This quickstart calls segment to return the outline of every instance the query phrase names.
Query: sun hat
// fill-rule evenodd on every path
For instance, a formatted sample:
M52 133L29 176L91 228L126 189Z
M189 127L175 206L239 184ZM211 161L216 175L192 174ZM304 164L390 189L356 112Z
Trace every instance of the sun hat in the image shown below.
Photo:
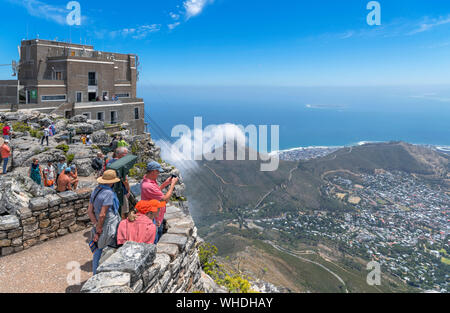
M158 163L154 161L147 163L147 171L150 171L157 170L162 173L163 171L164 173L164 171L159 163Z
M97 179L97 182L100 184L111 184L115 183L120 182L120 180L117 176L116 171L112 170L108 170L104 172L103 176Z
M142 214L145 214L149 212L157 212L158 208L162 208L166 206L166 202L163 201L161 202L157 200L142 200L138 202L135 207L138 212Z

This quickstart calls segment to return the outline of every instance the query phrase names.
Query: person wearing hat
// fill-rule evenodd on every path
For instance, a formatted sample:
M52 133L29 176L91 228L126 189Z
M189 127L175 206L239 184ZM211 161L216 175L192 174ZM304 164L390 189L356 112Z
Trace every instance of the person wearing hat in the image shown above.
M59 176L57 180L57 191L59 192L63 192L77 189L77 186L79 181L78 179L74 179L71 177L71 173L72 169L69 167L67 167L64 172L62 172Z
M97 247L93 256L93 274L95 275L104 248L111 245L115 247L116 241L116 232L120 221L119 210L119 201L117 196L112 187L120 180L114 170L108 170L104 172L103 176L97 179L98 185L92 193L90 199L90 203L88 209L88 215L93 225L91 232L91 240L96 243Z
M154 244L155 242L157 228L153 221L158 215L160 208L165 207L166 203L155 200L146 201L141 199L134 208L138 211L135 213L132 209L127 219L122 220L119 226L117 236L117 244L122 246L125 242L130 241L141 243Z
M2 174L6 174L7 172L7 166L9 159L9 158L11 155L11 149L9 146L9 140L5 138L4 142L0 148L1 160L2 163L3 161L3 170Z
M160 164L154 161L147 163L147 173L144 177L141 184L141 200L148 200L169 201L173 193L175 186L178 181L178 177L169 177L160 187L156 181L160 173L164 172ZM166 207L162 207L158 215L155 219L156 225L158 229L156 237L156 243L162 235L163 229L163 224L164 216L166 211ZM170 185L168 192L165 194L161 191Z

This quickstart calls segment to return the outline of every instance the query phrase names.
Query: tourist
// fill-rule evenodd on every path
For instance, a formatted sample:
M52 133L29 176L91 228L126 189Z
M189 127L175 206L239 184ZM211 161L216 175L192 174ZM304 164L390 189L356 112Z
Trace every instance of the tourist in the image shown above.
M118 147L118 139L117 135L114 135L113 139L110 144L109 146L111 150L111 151L115 151Z
M44 142L44 138L46 140L47 144L48 147L49 145L49 129L44 127L42 127L43 129L43 135L41 140L41 144L42 146Z
M168 201L171 197L176 184L178 181L178 177L172 177L168 178L165 182L158 186L157 179L160 173L164 172L160 164L154 161L148 163L147 168L147 173L142 181L141 186L141 200L149 200ZM158 217L155 219L158 229L155 243L157 243L162 235L163 229L163 222L166 209L164 206L160 211ZM165 195L162 191L169 185L171 186L168 191Z
M51 129L53 135L52 136L56 135L56 129L53 122L52 123L50 126L50 130Z
M57 164L57 175L56 180L58 180L59 176L67 167L67 165L65 161L66 161L65 157L61 157Z
M130 188L128 180L128 179L127 175L125 178L121 180L122 184L123 196L123 203L121 209L121 214L123 220L127 217L129 210L129 206L128 199L130 195ZM113 155L113 159L109 160L108 165L109 165L122 158L128 155L128 149L125 147L118 147Z
M56 171L53 165L53 163L52 161L48 161L47 166L43 169L44 185L45 187L54 188L56 183Z
M3 129L3 138L6 140L10 140L11 134L11 128L10 123L8 123L3 127L2 131Z
M41 185L42 181L41 182L43 176L41 167L40 167L38 159L34 158L33 157L32 162L31 167L30 167L28 175L36 184Z
M92 143L90 135L87 135L87 137L86 141L87 139L86 143L87 145L91 145L94 143Z
M117 244L122 245L128 241L151 244L155 243L157 229L153 220L157 217L160 208L165 207L166 203L155 200L149 201L139 201L136 206L137 213L133 210L129 212L128 218L123 220L119 225L117 236Z
M91 165L92 167L96 172L97 177L99 177L102 175L104 162L104 156L100 151L97 155L97 157L93 159Z
M73 164L69 167L71 168L71 173L70 171L69 175L73 182L75 182L76 180L77 184L72 185L74 186L73 190L75 190L77 189L78 180L79 182L78 176L78 172L77 168L75 164Z
M51 124L48 128L49 134L50 137L54 136L53 130L51 126Z
M81 137L82 144L85 145L86 143L86 138L87 138L85 134L82 134Z
M78 181L79 183L78 179L73 179L71 176L71 171L72 171L70 167L67 167L64 172L61 173L57 181L57 191L59 192L63 192L77 189Z
M126 147L130 145L125 141L123 137L120 137L120 139L117 144L117 147Z
M103 176L97 179L99 186L92 192L88 209L88 215L91 221L94 226L91 232L91 240L96 243L97 249L94 251L92 267L94 276L96 274L103 249L108 246L117 244L115 239L117 228L120 221L118 210L119 210L119 201L116 194L111 187L120 180L114 170L107 170L103 175Z
M11 149L9 146L9 140L5 138L4 142L0 148L1 158L1 162L3 162L3 170L2 174L6 174L7 172L7 166L9 159L9 158L11 155Z

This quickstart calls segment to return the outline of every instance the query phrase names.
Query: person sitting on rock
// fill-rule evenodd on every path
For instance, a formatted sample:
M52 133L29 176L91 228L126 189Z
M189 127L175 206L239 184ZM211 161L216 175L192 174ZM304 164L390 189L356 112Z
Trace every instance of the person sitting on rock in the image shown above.
M159 209L165 207L166 203L155 200L146 201L142 200L137 203L136 207L137 213L133 210L128 214L128 218L121 221L117 233L117 244L122 245L129 241L140 243L154 244L155 243L157 229L154 220L158 215Z
M61 157L59 161L56 166L57 166L57 172L56 181L58 180L59 176L67 167L67 165L65 157Z
M78 179L74 179L70 176L72 171L70 167L67 167L64 172L60 174L57 183L57 191L59 192L63 192L73 190L77 188L78 183Z
M41 185L43 176L41 167L40 167L38 159L34 158L32 159L32 163L28 173L29 176L36 184Z
M53 163L52 161L48 161L47 166L43 169L44 185L45 187L54 188L56 181L56 171L53 165Z
M169 177L160 187L156 181L160 173L164 172L160 164L154 161L147 163L147 173L141 183L141 200L148 200L169 201L173 193L175 186L178 181L178 177ZM162 235L163 231L163 222L166 209L165 207L161 208L160 212L156 220L156 225L158 228L156 239L156 243ZM165 194L161 191L170 185L169 191Z

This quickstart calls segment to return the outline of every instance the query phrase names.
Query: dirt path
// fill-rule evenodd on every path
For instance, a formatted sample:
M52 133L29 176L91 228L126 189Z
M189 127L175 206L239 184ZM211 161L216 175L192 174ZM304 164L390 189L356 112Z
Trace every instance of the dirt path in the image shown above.
M0 258L0 293L68 293L79 292L81 285L68 286L67 276L74 277L69 273L74 272L74 268L68 269L66 267L69 262L78 262L80 269L80 283L82 284L92 276L92 254L87 243L87 236L89 232L86 230L81 232L70 234L32 247L21 252Z
M308 262L316 265L322 268L327 271L331 274L343 285L345 293L349 293L346 285L343 279L338 275L323 265L317 262L301 257L299 255L292 253L289 251L269 241L265 241L268 243L274 248L280 251L288 254L301 260L305 262Z

